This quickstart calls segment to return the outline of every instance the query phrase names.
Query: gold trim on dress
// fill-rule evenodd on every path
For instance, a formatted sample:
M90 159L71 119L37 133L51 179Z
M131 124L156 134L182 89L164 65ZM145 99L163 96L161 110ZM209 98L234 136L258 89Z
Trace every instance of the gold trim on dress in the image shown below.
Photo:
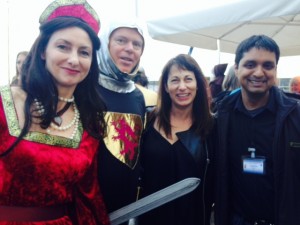
M57 136L51 135L44 133L34 131L34 132L31 131L27 133L23 139L32 141L45 144L64 147L73 148L77 148L81 141L83 130L81 122L79 122L78 129L73 139ZM7 122L10 135L17 137L20 135L21 131L18 120L17 115L12 97L11 90L9 86L3 86L0 88L0 92L2 99L2 101Z

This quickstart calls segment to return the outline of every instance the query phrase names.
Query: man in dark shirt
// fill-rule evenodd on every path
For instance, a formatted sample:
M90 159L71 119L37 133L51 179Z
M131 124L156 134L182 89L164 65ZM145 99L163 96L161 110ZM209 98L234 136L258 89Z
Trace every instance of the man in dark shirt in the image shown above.
M276 80L277 66L280 54L279 48L275 41L265 35L254 35L241 42L236 51L235 66L235 71L241 85L241 90L224 98L218 105L217 118L217 127L218 143L216 161L217 168L215 220L215 225L259 225L263 224L290 225L298 224L300 220L300 197L299 193L300 185L300 103L294 98L289 98L275 86Z

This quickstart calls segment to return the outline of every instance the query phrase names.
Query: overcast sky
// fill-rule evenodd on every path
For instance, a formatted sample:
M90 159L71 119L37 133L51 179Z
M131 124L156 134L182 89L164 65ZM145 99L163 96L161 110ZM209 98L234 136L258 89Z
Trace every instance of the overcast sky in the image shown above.
M197 5L201 4L203 8L216 4L223 4L229 0L167 0L87 0L97 12L102 23L102 27L107 25L107 23L115 18L125 18L138 16L144 23L144 30L146 42L146 47L141 62L141 66L143 66L150 80L158 80L162 69L168 59L175 56L180 53L188 53L189 47L154 40L147 34L146 21L150 19L168 16L170 12L177 13L193 9ZM15 75L15 59L18 51L29 50L38 33L38 20L41 13L52 0L0 0L0 27L1 31L0 40L0 85L7 83L9 79ZM210 76L212 67L219 62L218 52L198 49L195 49L192 54L200 65L206 76ZM300 69L299 56L296 57L282 58L279 63L278 73L279 77L289 77L300 74ZM234 56L229 54L222 53L220 59L220 63L227 63L232 64Z

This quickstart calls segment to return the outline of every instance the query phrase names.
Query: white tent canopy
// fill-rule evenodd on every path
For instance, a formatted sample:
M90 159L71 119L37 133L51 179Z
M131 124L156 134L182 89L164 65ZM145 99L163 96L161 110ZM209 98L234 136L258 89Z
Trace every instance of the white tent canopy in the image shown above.
M197 9L197 4L193 11L180 15L154 20L147 21L148 30L151 37L157 40L190 46L230 53L234 53L237 46L242 40L254 34L264 34L273 38L278 44L281 50L281 56L287 56L300 55L300 0L240 0L226 4L206 9Z

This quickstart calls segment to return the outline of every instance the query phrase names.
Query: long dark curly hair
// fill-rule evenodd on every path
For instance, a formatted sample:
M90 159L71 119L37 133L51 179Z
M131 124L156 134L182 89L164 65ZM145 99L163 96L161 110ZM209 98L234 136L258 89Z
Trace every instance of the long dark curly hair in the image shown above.
M49 127L52 119L55 115L57 110L58 96L58 91L52 76L45 66L45 60L41 57L43 54L53 33L59 30L71 27L78 27L87 32L91 40L93 47L91 68L86 78L80 83L76 87L74 94L76 104L80 113L80 118L84 129L92 136L98 139L104 138L103 137L106 125L104 119L104 112L107 110L105 104L101 97L97 87L98 81L99 71L96 52L100 47L100 41L97 35L90 26L83 21L73 17L59 17L40 25L40 33L33 45L23 65L21 76L22 76L22 88L27 94L24 111L25 113L25 121L24 126L18 138L11 147L1 155L5 155L11 151L28 132L31 126L33 117L31 109L34 99L38 99L43 105L45 109L45 113L39 117L40 121L40 126L44 129Z

